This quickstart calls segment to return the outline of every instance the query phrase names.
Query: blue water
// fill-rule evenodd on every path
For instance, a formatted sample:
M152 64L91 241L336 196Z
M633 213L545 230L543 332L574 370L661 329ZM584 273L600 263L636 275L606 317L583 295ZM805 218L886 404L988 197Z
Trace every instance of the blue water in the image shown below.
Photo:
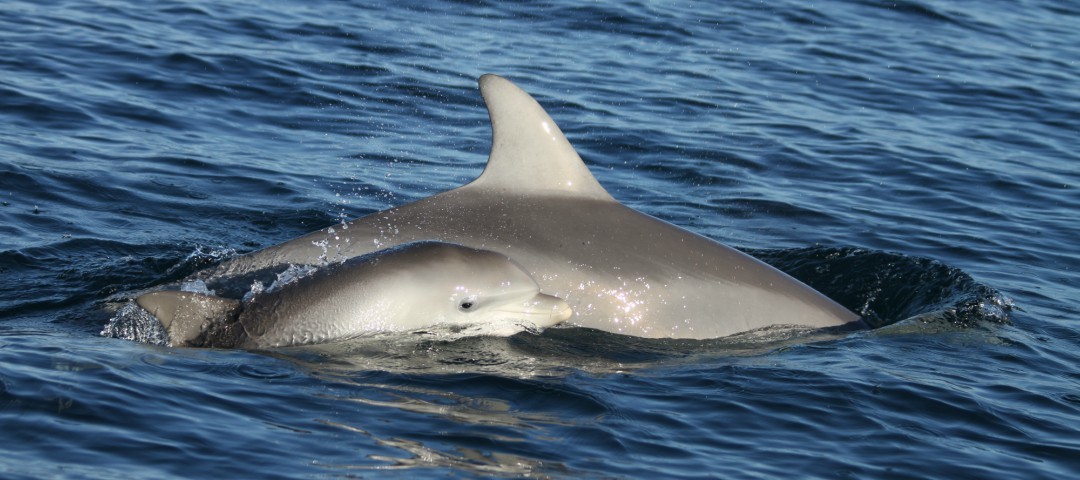
M103 1L5 1L0 8L0 358L0 478L134 478L463 477L1068 478L1080 471L1080 105L1080 8L1070 2L824 1L592 4L452 2L133 2ZM646 340L572 328L501 338L362 344L269 352L173 349L100 335L116 307L134 292L176 280L215 262L463 184L481 172L491 137L475 78L490 71L509 77L545 105L604 185L620 202L759 256L866 316L875 329L839 337L816 336L771 342Z

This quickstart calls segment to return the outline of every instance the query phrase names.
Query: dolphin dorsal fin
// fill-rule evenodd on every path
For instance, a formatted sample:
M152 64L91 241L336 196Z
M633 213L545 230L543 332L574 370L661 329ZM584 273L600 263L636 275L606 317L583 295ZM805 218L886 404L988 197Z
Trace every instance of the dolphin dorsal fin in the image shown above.
M591 173L560 129L534 98L508 80L493 74L486 74L479 79L480 90L488 109L492 127L492 144L488 162L483 174L468 186L474 188L519 194L536 194L581 197L602 200L613 200Z

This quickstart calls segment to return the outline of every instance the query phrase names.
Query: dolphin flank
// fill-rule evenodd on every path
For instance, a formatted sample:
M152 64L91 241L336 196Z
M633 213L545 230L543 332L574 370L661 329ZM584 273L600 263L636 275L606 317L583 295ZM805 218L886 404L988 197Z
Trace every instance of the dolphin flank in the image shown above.
M515 260L535 278L542 292L564 299L574 311L569 324L623 334L656 338L715 338L774 325L833 327L860 321L858 316L797 280L748 255L620 204L598 183L554 121L533 98L505 78L489 74L479 78L480 90L488 109L492 127L492 143L488 164L480 177L462 187L354 220L347 227L317 231L292 241L234 258L191 277L218 284L266 268L290 264L318 265L329 256L349 258L406 243L433 240L498 252Z

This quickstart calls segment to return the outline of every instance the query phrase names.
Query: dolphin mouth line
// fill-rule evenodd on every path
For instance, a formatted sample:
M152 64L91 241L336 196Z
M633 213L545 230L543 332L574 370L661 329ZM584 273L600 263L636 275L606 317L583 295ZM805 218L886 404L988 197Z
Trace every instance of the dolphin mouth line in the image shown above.
M518 316L524 319L536 319L540 318L545 319L555 320L556 323L568 320L573 316L573 309L563 301L562 305L555 305L538 308L533 306L526 306L522 308L504 308L494 309L493 311L503 314Z
M562 320L568 319L571 313L570 308L558 309L553 308L549 311L540 311L534 310L530 311L526 310L510 309L498 309L493 311L498 313L526 317L548 317L559 318L566 317Z

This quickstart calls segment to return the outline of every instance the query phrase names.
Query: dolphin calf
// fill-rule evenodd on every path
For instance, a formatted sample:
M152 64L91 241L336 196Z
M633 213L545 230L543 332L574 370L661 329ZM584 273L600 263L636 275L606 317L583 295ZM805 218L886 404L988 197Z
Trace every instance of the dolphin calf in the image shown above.
M349 258L410 242L436 240L497 252L514 259L535 278L543 292L566 300L574 311L568 324L635 336L659 338L715 338L775 325L830 327L860 322L858 316L797 280L748 255L620 204L598 183L555 122L531 96L506 79L489 73L478 80L491 119L492 142L489 160L482 174L468 185L364 217L229 260L189 277L216 286L264 269L290 265L316 265L333 258Z
M540 293L535 280L510 258L498 253L439 242L413 243L331 264L276 288L261 292L244 301L184 291L157 291L137 297L135 303L156 317L169 335L169 345L226 348L266 348L321 343L380 333L424 332L436 334L508 336L526 330L537 331L570 318L571 309L564 300Z

